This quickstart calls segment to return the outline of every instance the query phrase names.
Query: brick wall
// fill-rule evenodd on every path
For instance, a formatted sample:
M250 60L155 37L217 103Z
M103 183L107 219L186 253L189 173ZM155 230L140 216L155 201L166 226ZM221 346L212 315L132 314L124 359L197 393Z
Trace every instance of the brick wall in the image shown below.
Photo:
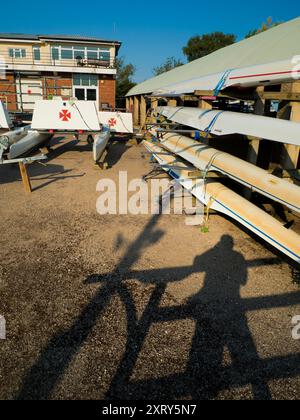
M0 98L5 105L7 105L8 110L11 111L16 111L17 109L17 100L15 80L14 74L6 74L5 79L0 79Z
M73 96L72 89L72 75L70 74L65 74L67 75L62 75L57 77L57 78L50 77L50 76L43 78L43 95L44 99L46 99L50 96L62 96L64 100L65 99L68 99Z
M100 111L102 108L102 104L108 104L110 108L115 108L116 92L116 80L111 77L100 76L99 79L99 107Z
M69 97L73 95L72 88L72 74L60 74L56 79L50 73L41 77L43 89L42 88L44 100L45 99L52 95L61 96L65 99L69 99ZM99 109L102 110L102 104L108 104L109 108L115 108L116 104L116 80L111 76L101 75L99 78ZM16 82L14 74L7 74L5 80L0 80L0 97L3 102L8 104L8 109L11 111L15 111L18 109L16 91Z

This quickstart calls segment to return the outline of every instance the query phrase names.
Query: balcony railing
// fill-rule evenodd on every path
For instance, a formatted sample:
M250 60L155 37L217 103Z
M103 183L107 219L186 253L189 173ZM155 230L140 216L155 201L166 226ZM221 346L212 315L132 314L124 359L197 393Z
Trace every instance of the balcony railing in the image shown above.
M40 57L38 60L34 55L27 52L25 57L13 57L9 56L7 50L3 51L2 52L0 48L0 58L1 66L7 69L13 69L19 66L35 66L60 67L70 67L102 69L116 69L116 60L112 59L106 60L107 59L87 58L83 58L79 56L75 58L55 58L50 54L40 53Z

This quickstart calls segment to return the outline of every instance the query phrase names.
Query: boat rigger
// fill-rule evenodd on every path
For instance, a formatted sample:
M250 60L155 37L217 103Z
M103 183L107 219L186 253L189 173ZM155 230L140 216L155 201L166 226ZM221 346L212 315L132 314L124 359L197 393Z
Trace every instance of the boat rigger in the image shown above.
M190 167L181 159L169 153L158 144L144 141L144 145L165 171L174 179L205 205L234 219L270 244L277 249L297 262L300 263L300 236L293 231L285 228L281 223L265 212L244 198L240 196L225 186L216 179L189 178ZM191 189L191 182L194 183Z

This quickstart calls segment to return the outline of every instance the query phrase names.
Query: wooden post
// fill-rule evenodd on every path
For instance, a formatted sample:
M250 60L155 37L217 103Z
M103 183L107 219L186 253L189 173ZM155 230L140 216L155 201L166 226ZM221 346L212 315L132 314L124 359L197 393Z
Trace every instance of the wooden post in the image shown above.
M258 138L248 136L249 142L247 158L247 161L255 165L257 164L258 154L259 153L260 139Z
M151 108L154 109L158 107L158 99L153 99L152 97L151 102Z
M198 103L198 107L202 109L209 110L213 109L212 108L212 103L204 100L203 99L199 99Z
M176 107L177 105L177 100L175 99L169 99L167 105L168 103L168 106L172 107Z
M249 144L248 146L247 159L248 162L254 164L252 165L257 165L260 143L261 139L256 137L248 136ZM256 98L254 106L254 114L263 116L265 112L265 100L261 98L264 92L264 87L258 87L256 90ZM243 196L248 200L251 200L252 195L252 191L245 187Z
M27 171L26 163L25 165L23 162L19 162L19 167L22 180L25 192L29 193L33 192L32 191L30 180Z
M134 104L133 99L131 96L129 99L129 112L132 113L133 113L134 108Z
M129 97L126 97L126 112L130 112L130 101Z
M284 144L282 151L281 163L283 170L289 171L296 170L299 158L299 153L300 149L299 146ZM300 102L291 102L282 110L286 110L284 111L283 118L288 120L289 116L291 121L300 122ZM300 93L300 82L295 82L292 86L292 93ZM290 111L290 116L289 114L288 107Z
M138 127L139 125L140 120L139 117L139 111L140 105L139 107L140 101L140 100L138 96L135 96L134 99L133 120L134 126Z
M255 165L257 164L260 143L261 139L252 137L248 137L249 141L248 153L247 157L247 161ZM263 116L265 112L265 100L261 98L264 92L264 87L258 87L256 91L256 98L254 106L254 114Z
M154 111L158 106L158 100L156 99L151 99L151 107ZM152 123L156 123L156 118L152 115L151 121Z
M289 170L293 170L297 169L297 167L299 156L299 146L292 145L288 144L283 145L282 163L283 169ZM295 102L291 103L291 121L300 122L300 103L298 102Z
M144 128L146 121L147 112L146 105L146 100L144 96L141 96L140 105L140 124L141 128Z

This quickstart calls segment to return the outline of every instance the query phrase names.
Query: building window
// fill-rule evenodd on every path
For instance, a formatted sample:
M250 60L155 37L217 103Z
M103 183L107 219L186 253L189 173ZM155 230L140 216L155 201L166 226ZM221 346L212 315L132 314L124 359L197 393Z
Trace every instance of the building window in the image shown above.
M39 61L41 58L40 48L38 47L33 47L33 56L35 61Z
M9 57L14 58L25 58L26 56L26 51L25 49L17 48L10 48L9 51Z
M108 52L100 52L100 59L104 61L108 61L109 63L110 59L110 53Z
M59 48L57 47L52 47L51 52L52 50L52 59L55 60L59 60Z
M97 75L89 74L74 74L73 77L73 84L77 86L97 87L98 85L98 77Z
M83 47L82 49L78 47L74 48L74 58L77 60L81 60L85 58L85 50Z
M104 61L109 62L111 58L110 48L104 47L93 47L85 46L87 47L73 46L66 46L59 45L51 47L52 55L52 60L70 60L91 59L100 60Z
M73 93L75 97L79 100L92 101L97 101L98 92L98 76L93 74L73 74Z
M98 59L98 48L92 48L88 47L86 50L86 58L89 59Z
M61 49L61 59L64 60L73 59L73 51L72 49L62 48Z

